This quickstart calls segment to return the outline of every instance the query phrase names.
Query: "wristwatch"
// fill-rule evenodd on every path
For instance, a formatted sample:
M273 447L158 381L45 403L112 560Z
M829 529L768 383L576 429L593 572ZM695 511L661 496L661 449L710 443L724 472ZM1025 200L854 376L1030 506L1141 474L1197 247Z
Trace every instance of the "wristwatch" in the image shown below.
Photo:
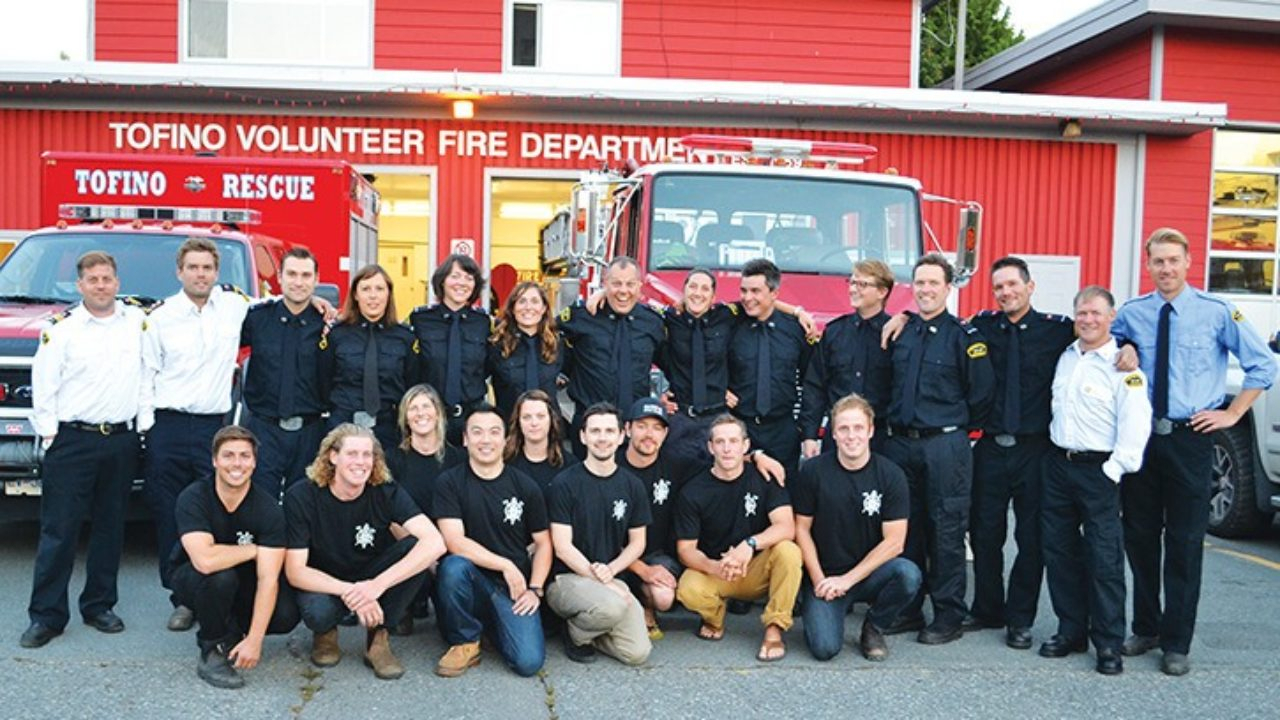
M749 536L745 541L749 548L755 553L759 552L758 544L754 536Z

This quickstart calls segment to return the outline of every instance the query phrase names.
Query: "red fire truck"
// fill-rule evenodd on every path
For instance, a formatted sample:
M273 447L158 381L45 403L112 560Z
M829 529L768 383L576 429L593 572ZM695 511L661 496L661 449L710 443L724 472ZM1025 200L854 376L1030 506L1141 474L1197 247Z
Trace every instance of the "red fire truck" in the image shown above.
M645 297L663 304L679 299L684 276L690 268L705 267L717 275L720 300L737 300L737 277L744 262L761 256L776 262L783 274L781 298L806 307L820 324L850 311L847 284L853 263L866 257L884 260L899 279L887 302L890 313L912 306L909 282L912 266L922 253L941 248L922 217L922 202L944 202L959 206L958 286L968 281L976 264L980 232L981 207L976 202L954 200L924 193L920 181L894 174L859 172L855 168L876 155L876 148L861 144L692 134L679 140L694 162L657 164L588 174L574 188L572 206L543 229L542 250L548 273L559 276L556 296L562 306L581 296L598 280L599 268L617 254L635 257L642 271Z
M220 250L220 282L233 284L252 296L280 293L278 271L283 254L293 246L308 246L318 258L320 279L330 285L327 295L336 304L351 270L376 260L378 195L371 185L347 163L336 161L253 159L46 152L43 156L42 223L47 225L23 238L0 266L0 466L5 497L38 495L41 451L29 419L32 403L30 368L41 326L54 314L77 301L75 261L83 252L95 249L108 251L117 261L122 294L150 302L179 291L175 262L178 248L188 236L213 240Z

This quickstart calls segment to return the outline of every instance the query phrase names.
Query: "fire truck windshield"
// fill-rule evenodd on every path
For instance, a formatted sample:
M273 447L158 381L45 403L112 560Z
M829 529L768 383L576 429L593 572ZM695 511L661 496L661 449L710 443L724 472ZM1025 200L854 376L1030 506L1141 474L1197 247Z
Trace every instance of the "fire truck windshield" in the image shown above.
M78 301L76 262L80 255L91 250L102 250L110 253L117 263L121 294L153 299L162 299L178 291L181 286L176 276L176 252L186 236L181 234L165 235L113 231L109 232L51 232L30 236L18 244L0 267L0 298L21 298L28 302L48 301L69 303ZM216 239L220 257L219 282L233 284L252 293L249 277L249 262L242 242Z
M775 262L783 272L834 275L849 275L853 262L870 258L886 261L900 279L906 279L921 250L917 194L908 187L840 179L755 174L715 175L672 172L654 178L649 268L657 270L705 267L714 270L737 270L752 258L765 257Z

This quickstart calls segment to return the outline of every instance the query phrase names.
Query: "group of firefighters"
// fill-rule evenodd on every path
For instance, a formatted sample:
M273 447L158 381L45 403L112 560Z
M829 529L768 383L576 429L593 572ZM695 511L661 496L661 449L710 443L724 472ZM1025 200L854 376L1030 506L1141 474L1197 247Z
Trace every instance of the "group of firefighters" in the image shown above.
M679 304L657 310L640 302L641 275L633 259L618 256L605 269L601 293L554 316L541 285L521 282L493 319L476 305L486 281L472 258L452 254L431 277L436 302L398 321L389 274L374 264L356 271L340 313L315 297L316 261L304 248L290 251L281 263L281 296L256 302L218 282L217 246L193 237L177 253L178 293L145 310L120 298L115 259L90 251L77 262L79 302L44 329L33 366L33 424L45 443L41 529L24 647L39 648L63 632L69 619L68 588L81 524L92 520L86 583L78 603L83 622L107 634L125 629L114 610L126 503L138 474L156 525L161 583L171 592L170 631L198 626L199 676L217 687L239 687L261 656L263 637L305 624L313 633L311 660L320 667L340 662L339 626L366 629L364 660L381 679L405 673L388 641L433 611L448 649L435 672L452 678L479 662L482 636L520 676L534 675L544 664L546 633L560 632L568 658L589 663L601 652L627 664L643 664L661 633L658 614L679 602L702 619L696 637L713 642L724 636L726 614L763 602L760 662L780 660L797 613L812 656L826 661L840 652L852 603L869 604L856 645L869 661L888 657L887 635L915 630L919 643L943 645L981 628L1003 628L1010 648L1028 649L1044 577L1059 625L1038 653L1059 658L1094 645L1099 673L1122 673L1122 658L1160 648L1164 673L1185 675L1199 596L1211 470L1211 432L1234 425L1275 378L1275 359L1258 335L1231 305L1187 285L1188 244L1179 231L1161 228L1145 241L1146 265L1156 289L1119 307L1106 289L1090 285L1075 295L1074 320L1033 310L1034 283L1024 260L1002 257L990 269L997 309L962 322L947 310L954 269L941 255L923 255L910 270L916 310L891 317L884 311L895 274L878 259L856 262L848 284L852 310L818 333L805 310L778 302L781 272L765 258L743 265L737 303L716 303L716 274L691 269ZM241 425L227 425L240 349L248 348ZM1235 355L1246 373L1242 391L1224 407L1227 354ZM1012 502L1017 555L1006 583L1003 553ZM1125 556L1133 575L1132 633L1125 639ZM974 593L966 602L966 533L973 551ZM663 370L670 390L652 398L652 367ZM557 395L563 385L576 410L564 419Z

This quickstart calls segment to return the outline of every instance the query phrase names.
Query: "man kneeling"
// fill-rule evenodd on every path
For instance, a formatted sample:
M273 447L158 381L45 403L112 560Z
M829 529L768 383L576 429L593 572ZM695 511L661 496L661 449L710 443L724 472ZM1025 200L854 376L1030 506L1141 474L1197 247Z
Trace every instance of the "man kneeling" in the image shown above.
M285 556L286 530L282 511L272 494L251 485L259 442L251 432L237 425L219 429L212 441L214 484L192 483L176 500L176 527L181 541L172 550L172 589L182 606L192 608L199 627L197 639L200 650L199 677L218 688L241 688L245 682L237 670L254 668L260 660L264 635L289 633L298 623L298 613L292 590L280 581Z
M845 618L852 602L870 603L860 634L860 650L869 661L885 660L888 652L883 632L915 598L923 579L919 568L902 554L908 527L909 493L905 474L897 465L868 449L874 430L874 411L867 401L854 393L837 401L830 414L836 449L805 463L792 490L796 520L797 539L812 586L804 594L803 620L806 640L814 658L827 661L839 653L843 645Z
M486 629L508 666L521 677L536 675L545 660L545 646L539 611L543 586L551 567L552 553L545 504L540 488L528 475L504 465L505 424L492 405L477 405L465 419L463 439L469 462L446 471L439 479L433 502L439 528L451 553L441 561L437 574L437 600L439 623L449 650L439 662L435 673L444 677L458 677L480 660L480 634ZM526 548L534 546L532 559Z
M367 630L365 661L380 679L398 679L405 670L390 650L387 629L400 621L423 581L425 569L445 552L444 544L437 530L398 484L390 482L382 449L370 430L347 422L332 430L323 440L314 462L306 471L311 482L295 484L286 494L285 509L288 527L287 578L298 591L299 610L304 623L314 632L311 662L325 668L340 661L337 625L351 612Z
M767 662L780 660L787 652L781 635L793 625L792 612L802 578L802 562L799 548L794 542L794 519L786 490L765 480L755 468L743 463L749 444L745 423L728 414L716 418L710 425L708 446L715 462L712 468L691 478L677 500L675 526L679 559L687 568L678 581L677 597L687 608L703 617L698 636L709 641L723 638L727 598L748 601L769 598L761 618L766 630L757 659Z

